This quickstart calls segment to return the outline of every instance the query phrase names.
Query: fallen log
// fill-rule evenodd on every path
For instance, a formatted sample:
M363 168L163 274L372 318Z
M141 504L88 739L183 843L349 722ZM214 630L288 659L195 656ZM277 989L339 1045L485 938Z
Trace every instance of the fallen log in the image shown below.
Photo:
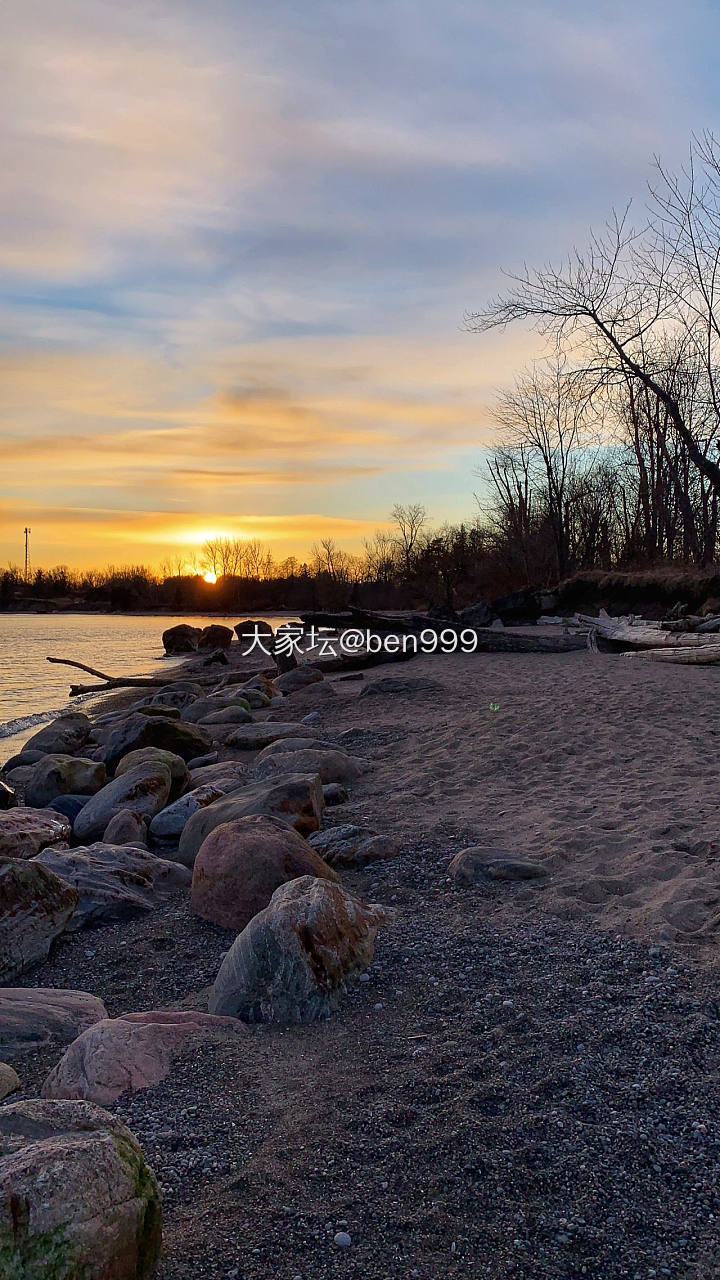
M638 624L631 623L630 617L612 618L602 611L598 618L579 614L579 621L591 628L598 640L604 641L609 649L621 652L628 649L636 649L687 648L720 646L720 635L703 633L677 633L660 630L659 624L654 625L642 621Z
M691 665L713 665L720 664L720 644L713 646L699 646L691 647L685 646L630 650L621 654L622 658L630 658L661 662Z

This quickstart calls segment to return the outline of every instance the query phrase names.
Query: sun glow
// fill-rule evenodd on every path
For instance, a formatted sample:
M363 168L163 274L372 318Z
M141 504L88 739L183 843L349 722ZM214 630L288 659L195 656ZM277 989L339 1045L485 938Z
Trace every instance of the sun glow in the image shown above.
M211 584L215 584L217 581L217 577L216 573L209 569L203 576L205 582Z

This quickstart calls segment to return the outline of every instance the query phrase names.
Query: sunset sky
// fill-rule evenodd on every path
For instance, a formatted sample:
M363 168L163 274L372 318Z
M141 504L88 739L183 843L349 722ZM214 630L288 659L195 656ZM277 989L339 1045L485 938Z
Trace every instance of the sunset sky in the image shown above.
M691 131L720 126L717 50L720 46L720 8L712 3L455 0L265 0L6 0L0 20L2 79L0 121L2 323L0 453L0 564L22 559L23 527L30 524L36 565L158 564L215 534L261 537L277 556L306 553L314 539L330 533L349 550L384 522L394 501L424 501L434 521L472 517L483 444L492 439L492 393L538 350L538 338L518 332L484 338L463 332L463 316L499 286L501 269L558 256L617 205L642 197L654 152L675 167L683 161Z

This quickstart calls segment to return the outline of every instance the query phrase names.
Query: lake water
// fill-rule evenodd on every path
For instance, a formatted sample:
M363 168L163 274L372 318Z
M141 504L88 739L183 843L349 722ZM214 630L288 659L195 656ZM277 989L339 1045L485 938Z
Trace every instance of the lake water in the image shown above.
M9 758L39 726L70 706L77 707L89 699L69 698L70 683L92 683L93 678L72 668L48 664L47 656L68 658L96 668L114 676L169 673L184 659L163 657L162 631L179 622L201 627L217 621L232 627L242 615L221 617L125 616L121 615L0 613L0 761ZM257 618L264 617L275 627L289 618L255 614Z

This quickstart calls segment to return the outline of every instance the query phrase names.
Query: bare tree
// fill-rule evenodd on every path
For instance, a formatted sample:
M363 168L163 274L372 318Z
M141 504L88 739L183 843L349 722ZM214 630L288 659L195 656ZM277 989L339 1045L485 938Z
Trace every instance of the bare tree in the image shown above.
M404 560L406 577L411 575L413 552L416 546L419 535L428 518L426 508L420 503L406 504L397 504L392 508L391 516L398 530L396 540Z
M650 189L651 218L639 232L629 227L627 214L613 217L602 234L592 234L586 251L575 250L561 267L548 266L513 276L508 291L491 301L484 310L467 316L468 328L481 332L520 320L532 320L581 358L584 364L601 382L631 376L661 403L691 462L716 492L720 491L720 465L697 440L674 390L670 372L662 357L662 334L682 331L704 362L716 423L720 424L717 376L720 355L720 147L711 133L692 143L689 165L675 176L658 165L658 184Z

